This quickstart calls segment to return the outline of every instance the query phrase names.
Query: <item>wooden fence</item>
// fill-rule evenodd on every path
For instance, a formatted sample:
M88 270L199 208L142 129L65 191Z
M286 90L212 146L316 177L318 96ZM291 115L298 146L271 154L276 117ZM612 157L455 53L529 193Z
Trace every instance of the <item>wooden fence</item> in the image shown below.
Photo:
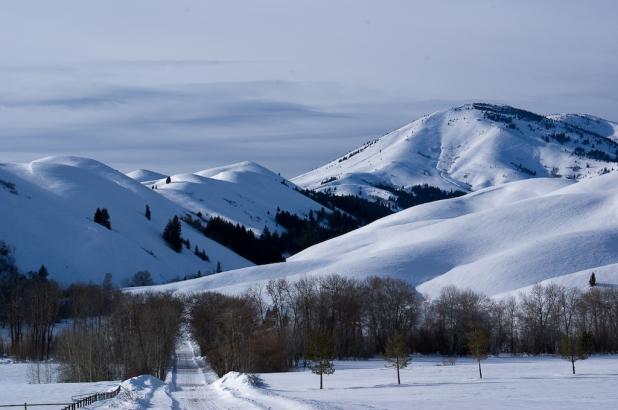
M85 407L98 401L110 399L116 397L120 392L122 386L119 386L112 391L100 393L96 393L81 397L78 399L74 399L73 403L34 403L12 404L0 404L0 408L10 408L23 407L24 410L28 410L29 407L46 406L48 407L53 406L63 406L61 410L73 410Z
M112 391L100 393L96 393L88 396L83 397L66 406L61 409L63 410L73 410L81 408L94 403L94 402L104 400L110 399L116 397L120 392L122 386L118 386L117 388Z

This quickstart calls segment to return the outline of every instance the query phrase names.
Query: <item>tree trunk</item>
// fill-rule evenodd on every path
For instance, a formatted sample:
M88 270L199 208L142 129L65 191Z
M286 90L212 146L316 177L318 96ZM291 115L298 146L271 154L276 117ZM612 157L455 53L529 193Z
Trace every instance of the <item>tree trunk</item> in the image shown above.
M400 370L399 359L397 359L396 370L397 368L397 377L398 385L400 385L401 384L400 379Z
M320 389L323 389L323 374L324 373L320 372Z
M571 358L572 366L572 374L574 375L576 374L575 369L575 361L573 357Z
M478 360L478 364L479 372L480 379L484 378L482 377L481 362L482 361Z

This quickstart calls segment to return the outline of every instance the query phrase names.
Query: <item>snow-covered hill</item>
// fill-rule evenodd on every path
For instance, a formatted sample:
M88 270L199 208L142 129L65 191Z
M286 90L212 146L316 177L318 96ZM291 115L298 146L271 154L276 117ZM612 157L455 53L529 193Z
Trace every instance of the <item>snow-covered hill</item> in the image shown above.
M156 186L155 191L193 213L201 212L204 218L218 216L251 229L259 234L266 225L271 231L281 230L274 221L278 209L306 217L311 210L316 211L324 207L295 190L296 186L275 173L257 164L250 162L242 162L221 167L200 171L193 174L179 174L171 176L171 183L167 184L164 177L155 181L149 179L154 173L136 171L128 174L149 187Z
M272 278L285 277L296 279L309 274L321 275L338 274L361 278L373 275L393 276L410 281L423 293L435 295L447 284L495 295L516 291L542 281L551 281L585 287L591 271L597 272L598 283L618 284L618 172L576 181L559 178L535 178L482 189L463 197L421 205L384 218L357 230L314 246L290 258L284 263L248 268L161 287L159 289L187 292L212 289L228 292L239 292L255 284Z
M193 273L214 271L217 261L226 269L245 267L253 264L228 249L205 237L187 225L183 225L183 236L205 251L211 261L204 261L185 248L180 254L170 249L161 237L166 222L175 215L183 215L186 210L138 182L99 162L90 159L71 157L50 157L24 164L0 164L0 238L14 248L18 266L25 271L37 269L44 263L53 277L64 282L100 282L106 272L112 273L114 280L119 283L139 270L148 270L158 282ZM111 217L111 231L92 221L95 209L106 207ZM144 216L146 204L152 210L152 221Z
M388 199L393 194L379 186L409 187L418 184L427 184L445 189L472 191L508 182L537 177L561 177L571 179L583 179L618 169L618 124L590 116L567 114L544 116L506 106L480 104L470 104L425 116L378 139L372 141L324 166L292 179L299 186L321 191L330 190L339 194L363 195L372 198Z
M168 176L154 171L143 169L139 169L128 173L126 175L135 180L142 183L164 179Z

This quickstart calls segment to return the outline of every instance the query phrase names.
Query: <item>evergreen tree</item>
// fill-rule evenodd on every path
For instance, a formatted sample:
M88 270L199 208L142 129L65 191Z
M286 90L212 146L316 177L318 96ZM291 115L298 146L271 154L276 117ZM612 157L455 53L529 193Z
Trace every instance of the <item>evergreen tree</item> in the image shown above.
M114 286L113 285L112 274L108 272L108 273L105 274L104 277L102 284L102 288L107 291L108 291L112 290Z
M222 271L222 267L220 261L217 261L217 263L215 273L221 273Z
M320 389L323 389L323 375L329 375L335 372L334 364L331 362L335 356L335 351L333 339L325 334L319 334L312 337L309 342L309 347L307 357L311 362L310 367L313 373L320 376Z
M590 277L589 282L590 287L595 287L597 283L596 278L596 276L594 272L593 271Z
M175 215L173 219L169 220L164 230L163 235L164 240L168 243L171 248L177 252L181 252L183 243L182 238L181 224L178 217Z
M400 370L408 366L410 360L408 347L404 335L398 332L387 339L385 347L385 353L384 355L386 359L390 364L390 366L396 369L398 384L401 384L400 377Z
M97 208L94 215L94 222L106 227L106 228L111 229L111 225L109 211L105 208Z
M47 281L48 274L49 276L48 271L45 265L41 265L37 273L37 279L45 281L46 279Z
M166 179L166 184L170 184L171 182L171 178L169 175Z
M97 208L94 215L94 222L100 224L102 223L102 216L100 208Z
M13 249L7 244L4 241L0 240L0 278L4 275L16 274L18 271L13 254Z
M145 217L149 220L151 220L151 211L148 204L147 206L146 204Z
M101 210L102 222L103 226L108 227L106 228L111 229L110 215L109 214L107 209L106 208L102 208Z

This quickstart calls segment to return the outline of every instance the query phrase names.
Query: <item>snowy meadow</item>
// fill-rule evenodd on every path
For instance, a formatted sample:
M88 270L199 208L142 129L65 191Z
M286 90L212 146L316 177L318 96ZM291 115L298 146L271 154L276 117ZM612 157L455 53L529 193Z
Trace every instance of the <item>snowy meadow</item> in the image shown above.
M397 386L394 369L385 367L383 360L356 361L335 361L336 372L325 379L325 390L319 391L317 383L317 377L309 372L259 374L267 391L322 408L361 409L533 409L611 409L618 400L618 393L615 388L618 382L618 356L597 356L579 364L580 372L576 375L571 375L569 362L552 357L493 357L484 362L484 378L479 380L475 361L460 358L453 366L440 357L422 357L414 358L411 365L402 371L402 384Z

